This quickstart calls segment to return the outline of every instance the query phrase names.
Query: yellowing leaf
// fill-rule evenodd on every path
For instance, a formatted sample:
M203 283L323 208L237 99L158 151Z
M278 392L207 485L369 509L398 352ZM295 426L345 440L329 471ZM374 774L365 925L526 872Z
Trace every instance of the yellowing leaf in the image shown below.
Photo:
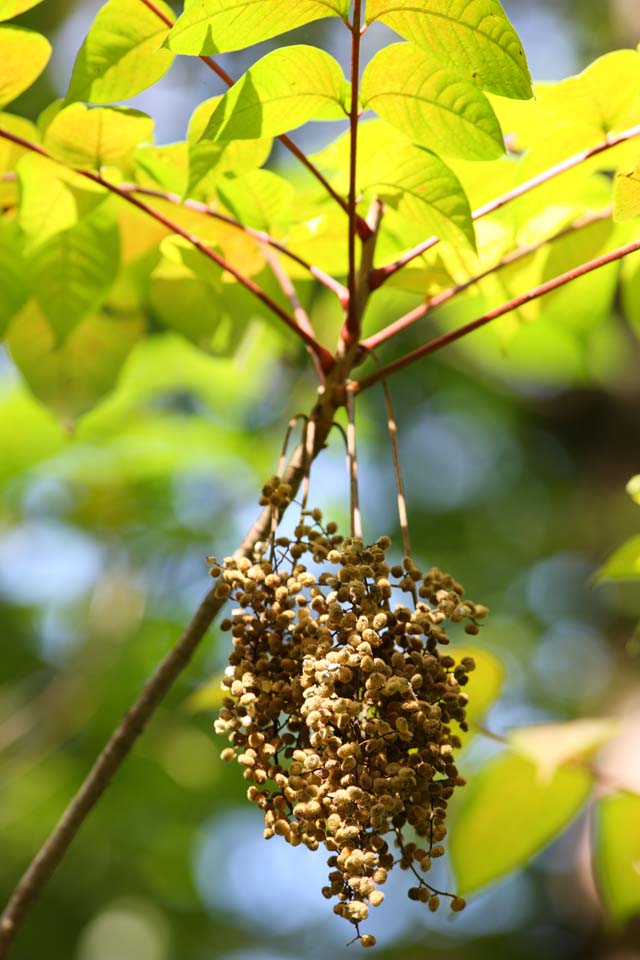
M0 0L0 20L7 20L17 16L27 10L39 4L43 0Z
M535 763L541 780L547 782L551 780L560 766L569 761L590 755L617 732L619 728L618 722L612 719L583 719L561 723L535 725L512 730L507 737L512 748Z
M608 913L617 924L621 924L632 917L640 915L640 795L625 794L604 797L599 801L596 816L595 871L598 884Z
M159 16L139 0L109 0L99 12L77 56L66 100L85 100L96 103L128 99L153 85L169 70L175 56L161 45L169 34L169 28ZM172 9L162 0L154 0L154 7L173 20Z
M99 399L113 389L124 361L143 332L143 322L137 318L116 319L96 316L87 318L78 324L63 343L59 343L55 330L32 300L13 320L8 331L7 342L13 358L35 396L50 407L63 419L74 418L91 409Z
M105 107L90 108L80 103L74 103L60 110L47 127L44 136L44 145L54 158L73 167L98 170L104 166L120 166L128 162L134 149L138 144L151 141L153 136L153 120L145 114L125 108Z
M12 26L1 26L0 31L0 108L14 99L31 85L43 71L49 60L51 53L51 46L45 37L33 31L24 28Z
M596 574L596 581L609 580L635 580L640 579L640 534L632 537L616 550L613 554L603 565Z
M488 100L475 84L411 43L397 43L382 49L370 61L363 74L361 95L364 107L369 108L413 140L439 154L473 160L495 159L505 152L499 123Z
M213 113L201 138L222 141L272 137L299 126L312 119L344 119L346 112L344 108L346 82L337 61L327 53L315 47L296 45L275 50L262 58L224 95Z
M174 25L169 35L167 46L176 53L194 55L215 54L242 49L320 18L338 15L347 18L349 10L349 0L296 0L292 3L279 0L187 0L184 12Z
M367 22L381 21L401 35L448 65L481 88L503 96L527 99L532 96L531 81L522 44L497 0L398 0L368 0L366 7Z
M640 215L640 164L635 169L628 173L618 174L615 179L614 198L614 219L618 222L622 222Z
M465 894L476 890L523 866L564 828L577 813L587 798L591 784L590 776L582 769L566 767L560 768L551 780L541 781L535 764L524 757L508 752L500 755L473 776L452 802L449 848L458 892Z

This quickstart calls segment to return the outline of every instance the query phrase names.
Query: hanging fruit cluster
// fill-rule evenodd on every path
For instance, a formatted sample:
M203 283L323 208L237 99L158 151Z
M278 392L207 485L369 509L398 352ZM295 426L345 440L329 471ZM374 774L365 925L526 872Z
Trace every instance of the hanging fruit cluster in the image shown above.
M464 689L475 663L469 656L457 661L441 649L449 643L445 622L466 623L466 631L475 635L487 609L462 598L462 586L436 568L422 573L407 556L401 566L390 566L385 559L391 542L384 536L368 547L359 539L340 536L334 523L323 524L320 510L304 511L292 538L278 537L258 548L252 558L230 558L212 567L219 597L231 597L237 608L221 626L232 633L233 647L223 683L229 691L215 726L233 744L222 752L223 760L237 759L249 784L248 797L265 812L265 837L281 836L294 846L302 844L315 851L321 844L330 852L328 883L322 891L326 899L337 898L334 911L352 923L362 946L373 946L376 938L359 930L369 911L385 899L381 888L395 864L413 874L408 896L436 911L442 896L450 897L453 911L464 908L464 900L436 889L426 879L432 860L443 855L448 800L463 781L456 768L454 752L462 744L452 725L466 732ZM292 493L275 477L263 489L263 501L280 510ZM408 596L409 603L392 603L398 591Z

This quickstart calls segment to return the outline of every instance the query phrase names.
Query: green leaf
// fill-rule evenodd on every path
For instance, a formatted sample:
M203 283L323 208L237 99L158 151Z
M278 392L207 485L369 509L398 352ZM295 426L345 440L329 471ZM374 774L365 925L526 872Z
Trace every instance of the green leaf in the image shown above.
M581 808L589 793L591 781L586 771L575 767L563 767L549 780L541 780L534 763L524 757L508 752L500 755L475 774L453 803L450 842L451 861L457 882L456 889L465 894L485 886L526 863L564 828Z
M624 793L605 797L598 803L596 817L595 868L596 878L608 913L617 924L621 924L632 917L640 915L640 795Z
M470 727L479 722L499 695L504 681L505 671L504 666L497 656L487 649L473 646L460 646L456 645L452 653L458 663L463 657L473 657L477 668L469 674L469 683L465 690L469 696L469 701L465 709L466 719Z
M121 166L129 160L134 149L138 144L151 141L153 137L153 120L145 114L128 108L104 107L90 108L80 103L74 103L62 109L47 127L44 136L44 145L54 158L73 167L97 170L104 166Z
M34 252L28 265L32 286L33 295L56 336L63 340L85 314L96 312L105 300L117 274L119 263L119 233L110 208L105 205L100 207L73 227L54 236Z
M451 169L437 156L425 149L408 144L387 148L375 155L363 176L363 189L371 189L386 203L407 219L424 227L426 232L438 235L455 243L463 237L471 246L475 248L475 237L470 207L462 185Z
M17 16L27 10L28 10L42 2L42 0L0 0L0 21L7 20Z
M497 0L394 0L368 0L366 8L367 22L380 21L448 65L481 88L506 97L526 100L532 96L531 80L523 48L517 35Z
M611 580L616 580L620 581L640 579L640 533L629 539L613 553L596 574L596 581Z
M30 239L29 249L33 249L56 234L73 226L84 216L105 200L108 195L106 190L75 173L66 169L56 162L34 153L23 156L18 165L18 178L20 186L20 199L18 219L21 228Z
M547 782L551 780L560 766L568 761L589 756L619 731L619 724L615 719L606 718L602 719L583 719L553 724L541 724L515 729L509 732L508 740L512 748L535 763L541 780Z
M2 218L0 222L0 275L2 279L0 283L0 337L3 336L9 320L22 306L28 296L28 286L25 275L22 247L22 239L15 223Z
M139 0L109 0L98 13L77 56L66 100L82 100L99 103L128 99L151 86L164 76L173 62L174 55L162 46L169 33L169 28L160 17ZM173 11L163 0L154 0L155 7L173 21Z
M636 503L640 504L640 473L631 478L626 485L626 491Z
M216 54L242 49L318 19L331 16L347 17L349 10L348 0L298 0L294 3L284 3L280 0L187 0L184 13L178 18L169 35L166 46L176 53L193 55Z
M504 152L502 134L495 114L487 98L472 81L464 79L457 72L410 43L397 43L380 50L369 63L362 78L362 105L373 110L416 142L440 154L472 160L496 159Z
M151 275L149 291L150 304L155 315L163 325L178 332L202 349L211 350L212 339L220 320L220 290L221 286L220 271L197 275L180 257L181 250L166 240L161 247L171 256L165 256Z
M630 172L617 175L615 179L614 194L614 218L618 223L631 219L640 215L640 164Z
M244 140L275 136L301 125L312 119L344 119L346 112L343 106L347 84L338 63L327 53L315 47L304 45L295 45L273 51L258 61L223 97L210 119L201 138L222 141L240 139Z
M269 171L263 170L256 170L234 179L221 181L218 190L219 197L233 216L247 226L273 233L279 228L286 227L291 219L295 193L293 185L283 178Z
M51 46L44 36L28 29L14 26L1 26L0 31L0 108L14 99L31 85L43 71L49 60L51 53Z
M144 146L136 148L134 155L134 159L136 170L135 181L142 186L159 187L163 190L180 195L184 194L187 182L188 172L188 145L185 141L161 146Z
M7 338L8 345L13 358L35 396L54 410L60 417L73 419L89 410L115 386L121 368L132 348L143 334L143 322L137 318L118 319L96 316L86 318L79 323L63 343L59 343L55 328L32 300L11 323Z

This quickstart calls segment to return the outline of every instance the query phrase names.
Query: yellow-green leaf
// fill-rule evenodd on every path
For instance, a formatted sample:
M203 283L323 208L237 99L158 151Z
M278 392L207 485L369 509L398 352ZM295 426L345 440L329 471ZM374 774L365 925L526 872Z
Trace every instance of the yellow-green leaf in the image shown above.
M541 779L547 781L552 779L559 766L574 759L588 757L619 730L619 724L615 719L604 718L602 719L582 719L561 723L533 725L512 730L508 735L509 744L517 752L527 757L535 763Z
M603 565L596 574L596 581L609 580L635 580L640 579L640 534L632 537L616 550Z
M223 203L236 219L240 220L245 225L272 233L279 229L287 226L291 218L295 193L292 184L287 180L267 170L254 170L238 178L222 180L218 188L218 194Z
M640 473L631 478L627 484L626 489L629 494L635 502L640 504Z
M333 16L348 17L349 0L296 0L292 3L280 0L187 0L184 12L175 23L169 35L167 46L176 53L192 55L215 54L242 49L318 19Z
M52 325L32 300L13 320L8 331L7 340L11 355L35 396L50 407L63 419L74 418L88 411L115 386L121 368L132 348L143 334L143 322L138 318L117 319L98 316L87 317L79 323L63 343L59 342Z
M222 681L224 674L219 674L208 681L199 687L189 695L185 702L185 706L188 711L194 713L208 712L216 710L222 706L222 702L225 696L228 696L228 691L222 687Z
M618 174L615 179L614 198L614 218L618 223L631 219L640 215L640 164L628 173Z
M338 62L327 53L315 47L304 45L295 45L273 51L262 58L223 96L210 118L201 138L221 141L252 139L277 136L287 130L293 129L312 119L344 119L346 113L344 106L347 85Z
M83 100L98 103L127 99L150 87L168 71L174 59L174 54L162 46L170 29L160 17L139 0L109 0L99 11L77 56L66 100ZM154 0L154 7L173 20L173 11L163 0Z
M362 106L371 109L417 143L443 155L473 160L495 159L505 152L499 122L488 100L475 84L413 44L397 43L382 49L369 62L362 79Z
M0 107L3 107L29 87L43 71L49 60L51 53L51 47L47 39L40 34L28 29L14 26L1 26L0 31Z
M182 262L164 257L150 277L149 295L150 303L154 314L163 325L181 334L202 349L210 350L212 339L220 320L220 277L210 272L206 279L197 275ZM164 249L168 249L165 243Z
M0 21L8 20L39 4L43 0L0 0Z
M500 755L471 777L467 785L453 801L449 845L457 889L462 895L476 890L523 866L570 822L588 797L591 781L587 771L574 767L561 767L552 779L545 781L540 779L536 765L523 756L508 752Z
M74 103L60 110L48 126L44 135L44 145L53 157L70 166L98 170L104 166L120 166L127 163L136 145L153 140L153 120L144 113L126 108L106 107L90 108L80 103Z
M30 240L29 249L33 249L58 233L71 227L108 197L106 190L55 162L32 152L23 157L18 164L18 177L20 188L18 219L21 228Z
M599 803L596 815L595 870L598 884L608 913L616 923L621 924L632 917L640 915L640 795L625 794L604 797Z
M24 266L24 259L22 251L22 239L15 223L1 218L0 224L0 337L3 336L8 322L11 318L23 304L28 294L28 286Z
M366 7L367 23L378 20L390 27L403 37L454 68L460 74L481 88L506 97L528 100L532 95L531 80L522 44L497 0L368 0Z

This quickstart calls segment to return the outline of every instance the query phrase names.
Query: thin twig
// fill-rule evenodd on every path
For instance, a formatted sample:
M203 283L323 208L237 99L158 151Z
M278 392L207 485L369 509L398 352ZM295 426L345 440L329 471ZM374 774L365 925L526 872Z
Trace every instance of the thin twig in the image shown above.
M419 348L403 356L361 380L353 382L353 390L358 393L368 388L386 377L424 357L439 350L492 321L590 272L620 259L640 249L640 240L626 245L576 267L508 301L504 304L487 312L480 317L464 325L436 338Z
M207 594L179 641L158 666L112 735L79 789L18 883L0 919L0 960L4 960L21 925L42 894L44 888L64 856L84 821L103 794L159 704L190 660L224 602L215 596L215 585ZM331 383L326 389L319 389L318 400L309 417L314 429L314 449L297 447L282 480L290 484L295 494L309 465L322 448L331 429L337 405ZM236 551L236 556L251 556L258 541L265 540L270 531L271 513L268 505L262 511ZM334 370L336 382L345 376L345 367ZM345 362L352 362L352 356Z
M245 276L232 265L193 234L183 228L158 211L144 203L131 194L120 190L119 186L111 183L92 171L66 167L97 184L159 222L169 230L185 239L205 256L227 272L258 299L304 341L316 353L324 371L328 370L333 362L333 357L315 338L298 326L297 322L251 279ZM39 154L47 159L57 161L41 147L16 135L0 129L0 137Z
M640 135L640 123L620 133L608 137L600 143L579 152L549 168L473 211L471 218L475 221L493 212L530 191L599 154ZM408 251L391 264L373 270L371 280L371 289L375 290L399 270L413 260L440 242L440 237L432 236Z
M349 116L349 176L348 209L349 218L348 233L348 279L349 299L345 327L345 339L347 343L357 342L360 335L360 318L358 308L356 290L357 275L356 270L357 208L357 140L359 117L359 77L362 0L353 0L353 18L350 27L352 36L351 51L351 98Z
M351 536L362 539L363 535L361 514L359 501L358 471L356 441L354 392L349 381L346 385L346 402L348 418L347 435L347 463L350 485L350 516Z
M348 215L349 209L347 201L338 194L318 169L288 135L282 134L278 138L288 151L299 160L337 203ZM198 57L230 88L235 82L231 76L210 56L202 55ZM168 26L173 27L175 21L166 15L150 0L141 0L142 3ZM359 232L367 227L363 220L358 225Z
M487 277L552 243L557 240L599 221L609 219L614 209L610 206L603 210L583 215L553 235L536 243L519 247L507 254L492 266L468 279L442 291L360 343L362 349L370 351L408 327L438 307Z
M260 243L271 247L298 264L310 273L320 283L337 295L342 303L349 297L347 288L324 271L307 261L291 250L287 246L264 231L249 227L229 215L221 213L205 203L195 200L182 198L176 194L158 189L143 187L135 183L120 183L119 187L121 191L157 198L207 216L226 224L243 232Z

